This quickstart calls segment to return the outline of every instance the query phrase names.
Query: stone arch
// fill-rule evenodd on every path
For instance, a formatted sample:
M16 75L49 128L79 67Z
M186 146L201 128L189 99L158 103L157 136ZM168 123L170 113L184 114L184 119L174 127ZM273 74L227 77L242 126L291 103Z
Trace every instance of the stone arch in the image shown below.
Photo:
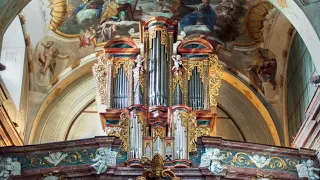
M91 71L92 64L96 62L96 55L94 54L80 60L84 63L79 63L80 65L74 69L70 68L66 69L59 78L57 82L53 86L46 97L43 101L38 111L29 136L29 144L65 140L65 137L70 125L81 109L94 99L95 95L95 86ZM225 109L231 109L230 112L236 112L237 115L233 117L237 125L241 128L246 140L250 142L269 144L276 145L280 145L280 139L272 117L261 99L263 97L251 90L251 88L237 77L226 71L223 73L223 84L220 93L218 103ZM75 91L79 92L81 94L69 96ZM72 100L67 101L68 98Z

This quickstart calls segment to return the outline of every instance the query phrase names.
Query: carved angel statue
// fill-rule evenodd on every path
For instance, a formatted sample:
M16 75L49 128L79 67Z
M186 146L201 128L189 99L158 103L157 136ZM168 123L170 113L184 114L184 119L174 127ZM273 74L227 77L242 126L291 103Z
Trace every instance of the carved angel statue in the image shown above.
M68 156L68 154L64 154L61 152L52 152L54 153L49 153L49 156L44 157L45 160L51 164L55 166L56 166L64 159Z
M250 160L259 168L263 168L268 165L269 165L269 164L271 160L271 158L267 159L266 157L262 155L263 156L258 156L260 155L256 154L252 157L253 156L249 156Z
M185 68L182 63L181 56L179 55L174 55L173 54L172 59L174 62L174 64L172 70L179 71L179 67L182 66L185 70Z
M223 158L220 155L220 150L216 148L211 148L207 149L206 153L203 154L201 158L201 162L199 167L208 167L209 171L210 171L215 174L218 174L222 172L224 168L222 167L220 162Z
M116 160L117 152L111 151L111 148L99 148L98 151L98 153L94 159L92 159L93 162L97 162L90 167L94 167L97 172L97 174L99 174L103 173L107 170L108 166L115 166L116 164Z
M12 158L10 157L4 158L0 157L0 179L3 180L1 179L5 180L9 178L9 175L20 175L21 173L21 166L20 162L18 162L16 158Z
M142 72L144 71L142 63L146 60L144 58L143 60L139 54L135 60L136 64L136 68L140 69L138 70Z
M296 167L298 174L299 178L303 178L306 177L310 180L320 180L320 179L319 175L314 171L320 171L320 169L318 168L313 167L313 161L309 159L305 164L305 162L301 164L296 165Z

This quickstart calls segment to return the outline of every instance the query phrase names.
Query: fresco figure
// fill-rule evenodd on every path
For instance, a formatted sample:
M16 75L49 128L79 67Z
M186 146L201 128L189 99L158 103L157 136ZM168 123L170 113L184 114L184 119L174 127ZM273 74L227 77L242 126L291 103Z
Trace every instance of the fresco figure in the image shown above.
M100 18L100 17L104 3L104 0L83 0L85 1L81 4L73 11L72 15L75 15L82 10L91 9L95 9L96 11L96 17L99 18Z
M95 36L96 33L92 26L89 29L85 30L85 32L81 35L80 40L81 40L80 45L80 47L83 47L90 46L92 41Z
M262 90L263 90L262 83L266 82L270 82L273 86L273 87L275 91L276 83L275 79L277 67L277 63L275 59L270 59L262 55L264 54L259 50L257 54L257 56L255 60L253 61L248 69L244 69L249 73L249 77L251 81L253 84L254 85Z
M102 23L109 20L118 21L123 21L127 20L132 21L134 20L133 15L133 13L131 7L130 0L110 0L110 1L107 6L105 13L102 15L101 20L100 22Z
M116 24L109 26L111 27L107 27L107 23L104 23L98 27L102 29L96 32L100 33L101 37L102 37L102 41L104 42L112 39L114 33L118 31L120 28L119 26L115 25Z
M196 10L193 12L185 15L181 21L179 22L181 30L185 30L183 29L187 26L198 25L206 25L210 32L213 31L214 26L216 22L216 14L210 5L210 0L202 0L202 3L196 6Z
M49 67L52 73L53 75L56 62L56 58L65 59L69 58L69 56L67 55L63 55L59 54L59 50L55 48L52 41L49 41L45 44L41 43L41 45L45 48L43 53L39 53L39 59L40 63L44 66L40 71L44 75Z

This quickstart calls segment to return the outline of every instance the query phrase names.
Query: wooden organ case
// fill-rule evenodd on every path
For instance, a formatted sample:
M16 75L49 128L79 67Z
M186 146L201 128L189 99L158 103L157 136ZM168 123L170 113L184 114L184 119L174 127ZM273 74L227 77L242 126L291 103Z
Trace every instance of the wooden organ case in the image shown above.
M177 167L192 167L190 156L197 153L196 141L198 137L203 136L214 135L217 100L223 70L215 53L215 43L201 38L197 38L182 40L176 49L172 49L177 41L177 22L163 17L154 17L140 25L142 47L133 40L128 38L120 38L109 41L105 47L105 52L99 55L98 61L93 67L93 74L96 80L97 90L96 100L101 120L102 128L106 131L107 135L121 137L121 152L127 155L126 166L135 167L142 167L141 159L146 158L151 159L156 153L163 157L165 165Z

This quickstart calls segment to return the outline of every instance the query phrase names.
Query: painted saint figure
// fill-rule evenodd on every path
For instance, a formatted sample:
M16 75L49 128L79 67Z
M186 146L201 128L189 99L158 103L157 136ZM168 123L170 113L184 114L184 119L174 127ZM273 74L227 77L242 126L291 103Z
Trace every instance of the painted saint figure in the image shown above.
M104 0L84 0L82 4L81 4L73 11L72 15L75 15L82 10L91 9L95 9L96 11L96 17L99 18L100 18L100 17L104 3Z
M215 23L216 23L216 14L212 8L210 4L210 0L203 0L201 1L203 2L196 6L196 10L193 12L185 15L181 21L179 23L181 30L185 30L184 28L188 26L197 25L205 25L211 33L213 31Z
M85 30L85 32L81 35L80 40L80 47L83 47L90 46L94 37L95 37L96 32L92 26L89 29Z
M49 41L45 44L41 43L41 45L45 48L43 53L39 53L39 60L42 65L44 65L44 67L39 71L43 74L45 74L48 68L50 68L50 70L52 73L52 74L54 73L54 69L56 64L56 58L65 59L69 58L69 56L67 55L63 55L59 54L59 50L55 48L52 41Z
M101 20L100 22L102 23L109 20L118 21L123 21L127 20L132 21L134 20L133 15L133 13L131 7L130 0L110 0L110 1L107 6L105 13L102 15Z
M249 73L249 77L252 83L257 87L262 90L264 90L263 88L262 83L267 82L268 82L272 84L275 91L276 83L275 79L277 68L277 63L275 59L270 59L264 56L263 55L261 51L259 50L257 54L257 56L255 60L253 61L248 69L244 69Z
M107 23L104 23L102 24L98 27L102 29L97 32L100 33L101 37L102 37L102 41L104 42L112 39L115 32L116 32L120 29L119 26L115 25L116 24L109 26L111 27L107 27Z

